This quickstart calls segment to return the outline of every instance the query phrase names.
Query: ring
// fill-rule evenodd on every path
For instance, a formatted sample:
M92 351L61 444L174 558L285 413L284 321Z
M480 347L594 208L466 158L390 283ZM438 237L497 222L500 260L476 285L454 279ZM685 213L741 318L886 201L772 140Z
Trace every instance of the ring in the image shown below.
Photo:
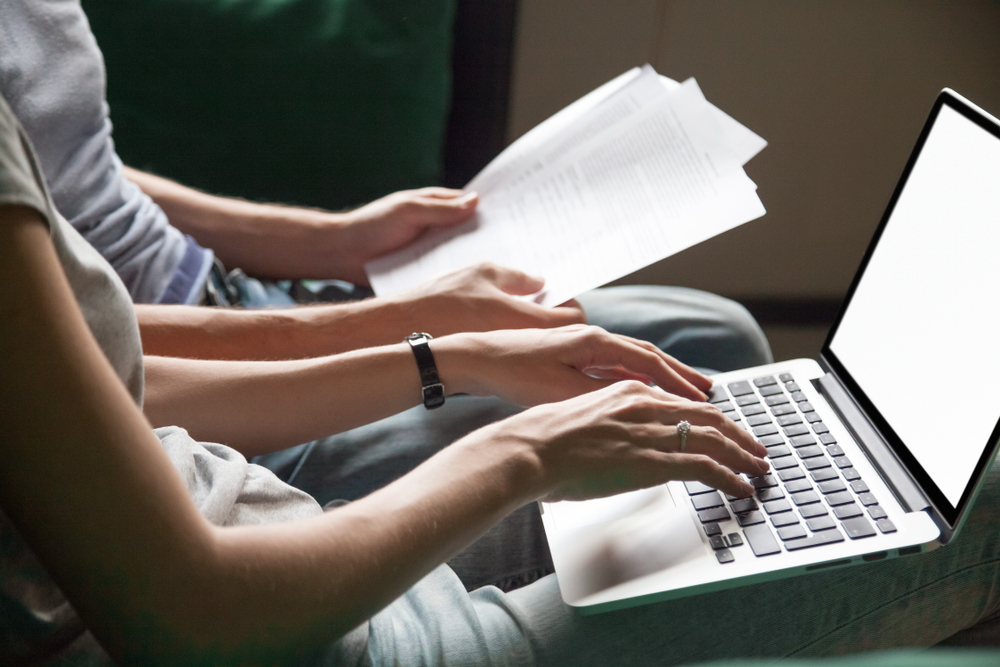
M680 436L680 452L684 453L686 446L686 441L691 429L691 425L687 420L682 420L677 425L677 431Z

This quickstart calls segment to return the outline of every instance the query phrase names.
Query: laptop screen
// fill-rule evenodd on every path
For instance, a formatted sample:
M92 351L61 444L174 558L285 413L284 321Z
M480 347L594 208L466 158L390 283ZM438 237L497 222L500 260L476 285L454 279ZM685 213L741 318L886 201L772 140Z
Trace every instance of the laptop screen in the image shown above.
M953 524L986 464L1000 430L1000 137L996 122L945 93L940 96L861 267L838 322L825 345L824 353L874 423L949 522Z

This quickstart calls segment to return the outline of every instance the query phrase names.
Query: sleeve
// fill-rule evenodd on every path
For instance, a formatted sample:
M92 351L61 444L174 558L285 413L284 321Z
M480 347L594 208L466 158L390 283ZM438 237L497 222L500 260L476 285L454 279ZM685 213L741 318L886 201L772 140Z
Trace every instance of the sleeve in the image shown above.
M43 217L51 230L53 210L38 166L38 162L24 132L5 99L0 94L0 204L21 205L36 209Z

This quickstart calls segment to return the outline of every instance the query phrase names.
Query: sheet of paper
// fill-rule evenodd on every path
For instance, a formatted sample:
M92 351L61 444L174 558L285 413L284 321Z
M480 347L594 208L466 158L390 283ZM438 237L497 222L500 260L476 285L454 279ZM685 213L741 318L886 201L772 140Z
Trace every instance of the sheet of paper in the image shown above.
M558 132L536 134L530 151L509 155L501 166L479 179L480 202L476 216L463 226L423 240L403 251L367 265L372 286L379 295L400 292L424 281L481 261L490 261L547 278L546 289L538 301L553 306L765 213L752 182L747 178L713 111L693 79L669 90L650 69L619 83L612 95L564 121Z

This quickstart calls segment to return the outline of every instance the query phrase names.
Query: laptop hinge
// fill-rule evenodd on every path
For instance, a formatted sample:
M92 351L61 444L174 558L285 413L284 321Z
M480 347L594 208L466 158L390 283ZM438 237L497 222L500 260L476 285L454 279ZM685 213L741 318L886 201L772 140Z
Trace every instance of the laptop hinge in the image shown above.
M875 428L868 420L847 391L843 387L834 374L829 372L812 382L837 412L858 443L865 451L900 504L909 512L921 511L931 507L931 504Z

